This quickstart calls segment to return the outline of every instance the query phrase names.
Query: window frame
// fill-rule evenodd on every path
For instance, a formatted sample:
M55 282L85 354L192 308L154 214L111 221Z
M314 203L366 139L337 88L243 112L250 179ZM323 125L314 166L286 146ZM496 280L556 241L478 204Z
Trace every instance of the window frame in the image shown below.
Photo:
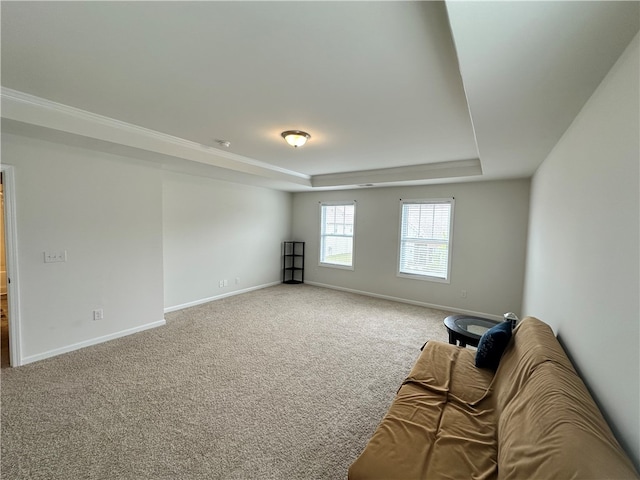
M447 198L413 199L400 199L399 214L398 250L397 265L397 276L403 278L440 283L450 284L451 280L451 272L453 245L455 202L455 197L449 197ZM427 204L431 205L438 204L450 204L449 223L449 229L447 245L448 252L447 261L446 278L432 275L402 272L401 267L403 244L403 220L404 204Z
M355 271L355 242L356 220L357 203L354 199L347 201L320 201L319 204L320 231L319 238L319 266L347 270ZM353 206L353 228L350 236L342 235L339 237L347 238L351 238L351 265L345 265L323 261L324 245L324 241L325 237L330 236L334 237L339 235L325 235L324 207L330 207L332 206Z

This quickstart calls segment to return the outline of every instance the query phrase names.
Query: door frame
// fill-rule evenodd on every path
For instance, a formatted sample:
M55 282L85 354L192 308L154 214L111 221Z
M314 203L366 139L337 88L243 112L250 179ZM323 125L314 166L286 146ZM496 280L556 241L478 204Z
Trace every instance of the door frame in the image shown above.
M9 315L9 335L10 365L14 367L21 366L22 362L20 310L20 302L18 256L15 191L14 166L1 164L0 169L3 175L4 216L5 236L5 246L7 281L7 288Z

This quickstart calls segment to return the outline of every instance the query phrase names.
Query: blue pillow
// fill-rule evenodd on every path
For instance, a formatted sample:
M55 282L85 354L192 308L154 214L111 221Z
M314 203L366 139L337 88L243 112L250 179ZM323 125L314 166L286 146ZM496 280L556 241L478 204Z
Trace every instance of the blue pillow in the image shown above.
M512 326L511 321L506 321L498 324L484 333L480 339L477 349L475 360L476 367L481 368L489 368L495 371L499 364L501 357L509 342L512 336Z

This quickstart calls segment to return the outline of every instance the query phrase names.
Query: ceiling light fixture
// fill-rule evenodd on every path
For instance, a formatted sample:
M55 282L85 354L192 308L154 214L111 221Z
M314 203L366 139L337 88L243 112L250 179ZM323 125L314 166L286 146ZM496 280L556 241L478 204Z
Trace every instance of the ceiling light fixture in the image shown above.
M303 145L311 138L310 134L303 131L297 130L288 130L290 131L285 131L280 134L285 140L288 144L296 148Z

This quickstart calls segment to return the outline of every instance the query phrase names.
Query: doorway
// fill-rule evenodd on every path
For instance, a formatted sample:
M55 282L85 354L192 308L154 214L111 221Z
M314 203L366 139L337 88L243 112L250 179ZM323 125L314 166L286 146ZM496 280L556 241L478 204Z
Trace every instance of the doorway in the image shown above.
M0 212L0 277L0 305L1 309L0 334L0 347L1 367L17 367L23 364L21 344L20 311L19 273L18 260L15 195L14 167L4 164L0 164L1 205Z
M5 225L4 202L4 172L0 172L0 355L1 359L0 364L0 368L5 368L10 366L9 321L8 296L8 291L7 286L8 282L6 256Z

